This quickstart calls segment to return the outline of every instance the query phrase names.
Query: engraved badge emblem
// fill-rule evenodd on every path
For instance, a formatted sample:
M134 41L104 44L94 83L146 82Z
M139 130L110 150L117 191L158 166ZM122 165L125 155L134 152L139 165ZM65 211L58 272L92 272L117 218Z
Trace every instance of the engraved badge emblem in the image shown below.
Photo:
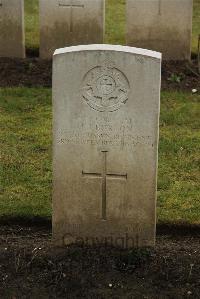
M127 101L130 88L128 80L124 74L118 69L112 66L98 66L88 71L84 77L82 85L82 95L87 104L92 108L98 111L103 112L112 112L117 110L124 105Z

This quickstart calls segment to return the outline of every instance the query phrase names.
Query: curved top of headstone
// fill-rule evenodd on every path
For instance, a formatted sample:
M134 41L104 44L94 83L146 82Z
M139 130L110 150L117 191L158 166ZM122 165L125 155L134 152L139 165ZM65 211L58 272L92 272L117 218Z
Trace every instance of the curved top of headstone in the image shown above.
M132 47L126 46L117 45L99 44L93 44L89 45L82 45L67 47L58 49L54 52L54 56L56 55L68 53L86 51L108 51L112 51L128 53L136 54L138 55L150 57L158 59L160 59L162 58L162 54L159 52L149 50L145 49Z

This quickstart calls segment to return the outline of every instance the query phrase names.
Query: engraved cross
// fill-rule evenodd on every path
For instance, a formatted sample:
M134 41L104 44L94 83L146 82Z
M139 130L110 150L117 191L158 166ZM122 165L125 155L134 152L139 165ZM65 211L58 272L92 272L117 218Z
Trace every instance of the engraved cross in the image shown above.
M102 151L102 165L103 165L102 169L102 173L98 173L94 172L95 173L86 172L82 171L82 176L87 178L101 178L102 180L102 219L105 220L106 220L107 216L106 214L107 198L107 179L116 179L127 180L127 174L119 174L107 173L107 152L109 151Z
M69 30L71 34L73 31L73 9L76 8L84 8L84 4L80 4L80 1L74 0L59 0L59 6L61 7L65 7L70 8L70 28Z

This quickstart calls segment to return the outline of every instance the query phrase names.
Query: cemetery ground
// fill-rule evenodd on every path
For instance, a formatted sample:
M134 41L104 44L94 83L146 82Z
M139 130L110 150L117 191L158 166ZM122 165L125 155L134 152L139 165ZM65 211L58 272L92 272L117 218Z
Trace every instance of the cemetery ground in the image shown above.
M200 115L199 102L200 78L197 72L196 63L163 63L162 81L159 158L157 216L157 241L155 249L130 250L99 246L98 242L93 246L74 245L63 248L55 248L51 242L51 236L52 142L51 63L37 59L38 48L37 21L35 16L38 8L37 1L25 1L26 9L27 52L30 57L25 60L15 59L0 59L0 146L1 150L0 189L0 298L151 298L200 298L200 230L199 153L200 137L199 133ZM122 12L124 8L124 1L117 0L119 9L115 8L116 0L107 1L108 8L106 42L123 44L124 16ZM193 31L193 57L196 57L196 38L200 27L199 18L200 9L199 0L195 0L195 7ZM192 89L198 89L197 93L192 94ZM110 18L112 12L116 19Z
M0 129L1 150L0 231L0 298L157 298L199 298L200 290L199 274L200 270L200 212L199 189L199 105L200 95L191 91L164 90L161 95L160 143L159 150L158 195L157 212L157 242L155 250L122 250L110 247L99 247L98 240L95 246L82 246L78 244L64 248L54 248L51 243L51 201L52 179L51 151L52 143L52 117L51 88L5 87L0 89L1 114Z

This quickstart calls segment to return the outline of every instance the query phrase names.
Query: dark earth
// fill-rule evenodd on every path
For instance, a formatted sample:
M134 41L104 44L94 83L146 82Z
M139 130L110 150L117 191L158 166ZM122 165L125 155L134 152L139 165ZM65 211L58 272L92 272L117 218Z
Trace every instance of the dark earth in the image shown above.
M37 57L38 51L29 49L27 52L28 57L25 59L0 58L0 87L14 86L37 87L51 87L52 81L52 62L47 60L42 60ZM173 61L169 62L163 62L162 67L162 90L168 90L170 89L190 91L190 92L194 89L200 90L200 75L198 72L198 67L197 58L194 56L191 62L177 62Z
M200 298L200 226L174 225L158 225L157 230L157 241L155 249L137 249L131 250L108 247L98 245L93 247L73 245L64 248L54 247L51 241L51 222L44 219L0 219L0 299L69 298L103 298L158 299ZM37 52L29 50L27 59L20 59L0 58L0 87L24 86L29 87L51 87L52 61L39 60ZM197 62L195 58L190 62L163 62L162 69L162 90L181 90L190 92L194 89L200 90L200 77L197 66Z
M64 248L54 247L51 241L51 228L47 226L4 225L0 226L0 298L18 299L29 298L104 298L157 299L169 298L173 299L184 298L200 298L200 227L186 227L182 226L178 228L167 226L158 227L156 249L145 249L131 250L97 246L92 247L72 245Z

